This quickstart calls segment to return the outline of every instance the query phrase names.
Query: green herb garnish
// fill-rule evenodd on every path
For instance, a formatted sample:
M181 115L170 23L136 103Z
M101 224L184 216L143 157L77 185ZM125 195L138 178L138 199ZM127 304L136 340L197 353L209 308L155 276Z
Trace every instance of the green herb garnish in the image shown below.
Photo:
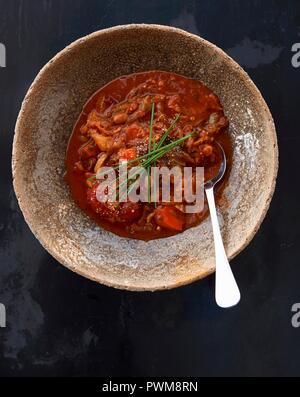
M180 117L178 113L169 128L166 130L158 143L153 142L153 125L155 113L155 103L152 103L152 107L150 123L149 136L148 153L127 162L127 165L135 163L141 160L140 166L144 168L147 172L148 176L148 202L152 201L151 200L151 166L156 165L156 161L178 146L183 142L192 136L195 133L193 132L173 141L168 144L163 145L170 133L174 128L176 124ZM132 180L140 173L136 172L129 178L119 184L118 189L120 192L120 188ZM139 179L135 179L127 189L126 194L128 195L131 191ZM93 180L98 177L98 178L106 174L106 172L100 173L87 179L89 180ZM116 170L119 169L119 165L112 167L112 170ZM119 177L115 178L115 182L119 181ZM122 200L123 196L116 198Z

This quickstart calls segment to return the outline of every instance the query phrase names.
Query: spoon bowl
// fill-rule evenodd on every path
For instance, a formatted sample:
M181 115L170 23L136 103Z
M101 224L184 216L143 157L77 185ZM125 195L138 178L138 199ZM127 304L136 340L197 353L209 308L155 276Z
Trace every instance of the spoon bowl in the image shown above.
M224 175L226 170L227 164L226 156L223 148L217 141L216 143L220 150L222 155L222 161L218 172L214 177L204 183L205 188L209 188L213 187L222 179Z

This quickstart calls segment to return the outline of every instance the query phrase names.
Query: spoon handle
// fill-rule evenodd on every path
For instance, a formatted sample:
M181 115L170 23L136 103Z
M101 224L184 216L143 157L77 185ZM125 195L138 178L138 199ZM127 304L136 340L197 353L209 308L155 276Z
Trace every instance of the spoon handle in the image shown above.
M216 273L215 300L219 307L226 308L236 305L240 300L240 292L231 269L227 257L224 247L221 234L216 210L213 187L207 187L205 190L209 207L212 225L214 240L215 251Z

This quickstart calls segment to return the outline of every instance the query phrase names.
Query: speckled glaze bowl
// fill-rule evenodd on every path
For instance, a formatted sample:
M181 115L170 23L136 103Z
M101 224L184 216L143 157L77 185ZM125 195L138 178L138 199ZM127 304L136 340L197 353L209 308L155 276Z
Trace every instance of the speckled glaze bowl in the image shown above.
M167 289L190 283L214 272L214 252L211 226L209 218L200 225L174 237L146 242L122 238L103 230L87 217L74 203L64 179L66 146L74 124L88 98L103 85L119 76L136 72L157 69L170 71L203 81L219 96L230 122L230 131L234 145L233 168L219 208L219 216L227 254L231 259L247 246L257 231L268 209L274 189L277 172L278 155L275 129L270 112L260 93L243 69L221 50L204 39L175 28L156 25L126 25L99 31L76 41L58 54L41 70L26 95L17 121L13 149L13 174L15 191L26 221L34 234L49 253L71 270L100 283L118 288L132 290L156 290Z

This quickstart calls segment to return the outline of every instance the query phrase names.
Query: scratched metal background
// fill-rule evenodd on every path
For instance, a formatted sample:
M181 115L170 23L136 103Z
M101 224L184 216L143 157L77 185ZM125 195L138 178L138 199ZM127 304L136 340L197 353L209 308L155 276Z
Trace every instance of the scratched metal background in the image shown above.
M277 0L242 2L237 0L161 1L119 0L0 0L0 42L5 44L7 49L7 67L0 69L0 300L7 308L7 329L0 329L0 375L95 376L131 375L142 376L279 376L300 375L300 330L291 326L291 305L300 300L299 187L297 172L300 168L299 142L299 92L300 70L291 66L291 45L300 40L300 5L298 0L285 2ZM197 34L215 43L225 50L245 68L262 92L274 116L278 132L281 160L277 190L266 220L250 246L233 261L232 265L244 298L238 307L225 311L217 308L214 302L213 276L187 287L155 294L122 292L98 285L72 273L60 265L43 249L30 232L17 205L12 186L10 162L14 124L25 92L39 70L56 52L72 41L97 29L133 22L159 23L180 27Z

